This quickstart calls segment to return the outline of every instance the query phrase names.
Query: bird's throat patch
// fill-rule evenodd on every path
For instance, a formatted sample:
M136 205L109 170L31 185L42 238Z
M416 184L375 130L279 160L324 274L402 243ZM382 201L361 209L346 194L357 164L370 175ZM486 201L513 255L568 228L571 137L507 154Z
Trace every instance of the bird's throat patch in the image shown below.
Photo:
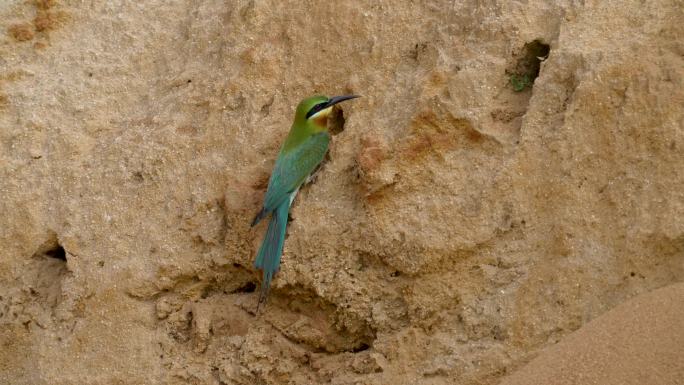
M327 127L328 115L329 114L321 114L323 115L314 118L314 122L317 126L325 128Z

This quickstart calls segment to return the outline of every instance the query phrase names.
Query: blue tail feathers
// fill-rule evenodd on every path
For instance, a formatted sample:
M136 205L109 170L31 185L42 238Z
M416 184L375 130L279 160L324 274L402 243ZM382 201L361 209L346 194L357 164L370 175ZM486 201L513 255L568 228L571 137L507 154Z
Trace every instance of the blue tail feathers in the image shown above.
M263 270L263 278L259 300L259 304L266 299L273 276L278 272L283 248L288 218L289 206L290 202L287 200L274 210L268 226L266 234L254 262L255 267Z

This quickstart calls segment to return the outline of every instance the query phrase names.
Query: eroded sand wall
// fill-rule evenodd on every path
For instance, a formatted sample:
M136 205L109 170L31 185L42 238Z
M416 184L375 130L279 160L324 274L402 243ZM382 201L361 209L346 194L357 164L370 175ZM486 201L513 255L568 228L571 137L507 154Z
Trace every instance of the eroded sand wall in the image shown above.
M633 296L684 280L684 13L679 1L452 2L338 1L333 2L205 1L88 2L59 0L22 1L0 3L0 382L15 384L157 384L350 383L493 384L572 331ZM301 190L293 209L282 267L263 315L254 317L258 276L250 264L265 227L248 228L265 190L267 178L297 101L313 93L336 94L358 92L363 98L344 104L344 130L334 137L328 161L314 183ZM515 93L510 80L541 61L535 84ZM534 59L545 44L551 54Z

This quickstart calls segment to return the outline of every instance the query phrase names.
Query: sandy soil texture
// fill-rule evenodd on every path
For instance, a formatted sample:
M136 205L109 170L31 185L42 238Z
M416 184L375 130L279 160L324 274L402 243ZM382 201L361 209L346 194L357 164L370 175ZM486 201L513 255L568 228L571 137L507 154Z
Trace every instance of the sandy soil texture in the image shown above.
M635 385L640 384L681 384L684 379L684 296L684 284L680 283L642 295L615 308L566 337L559 343L541 353L539 357L504 381L500 385L571 384Z
M684 13L681 1L377 1L269 1L265 0L131 1L11 0L0 2L0 384L496 384L529 373L589 372L590 354L572 363L573 345L589 343L593 355L615 346L653 352L653 346L624 340L625 332L608 332L606 319L632 308L635 322L653 318L652 342L667 342L654 305L628 308L627 300L684 281ZM265 228L248 226L262 199L269 173L298 101L314 93L364 95L342 106L328 158L315 181L301 190L292 210L282 265L264 313L254 316L260 275L250 265ZM664 384L680 370L652 356L643 362L662 363ZM672 326L672 342L681 337L681 327ZM565 365L549 369L549 356ZM617 346L601 333L614 333Z

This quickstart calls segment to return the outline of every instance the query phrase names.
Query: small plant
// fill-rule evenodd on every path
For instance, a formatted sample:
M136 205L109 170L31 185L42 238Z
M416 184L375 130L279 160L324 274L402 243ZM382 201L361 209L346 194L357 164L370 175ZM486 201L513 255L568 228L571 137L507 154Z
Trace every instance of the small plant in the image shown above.
M529 87L533 84L531 78L529 74L512 74L510 77L510 83L513 88L514 92L520 92Z
M540 40L535 40L525 44L522 50L515 55L515 64L507 69L506 73L510 75L509 80L511 86L515 92L521 92L528 88L532 88L533 84L538 76L540 71L541 63L548 58L550 51L550 46L544 43Z

